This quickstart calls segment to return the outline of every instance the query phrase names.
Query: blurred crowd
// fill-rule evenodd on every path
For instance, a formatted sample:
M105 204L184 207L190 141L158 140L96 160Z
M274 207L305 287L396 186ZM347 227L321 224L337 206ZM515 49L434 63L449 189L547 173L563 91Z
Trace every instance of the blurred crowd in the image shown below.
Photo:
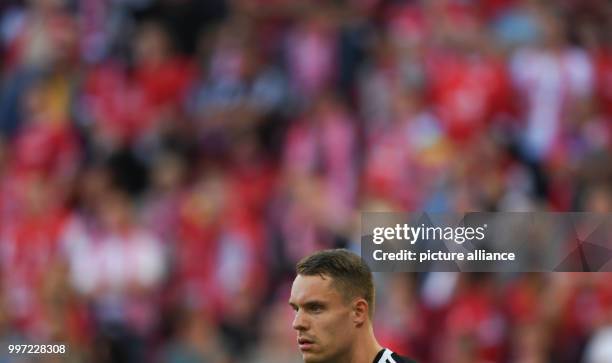
M282 363L299 362L287 299L295 262L315 249L345 247L358 251L360 211L612 211L612 2L599 0L1 0L0 13L0 347L12 343L62 342L68 346L68 355L41 357L50 362ZM608 363L612 361L612 275L607 273L501 274L422 273L376 275L378 295L376 330L382 344L425 363ZM12 362L24 358L0 352L0 362Z

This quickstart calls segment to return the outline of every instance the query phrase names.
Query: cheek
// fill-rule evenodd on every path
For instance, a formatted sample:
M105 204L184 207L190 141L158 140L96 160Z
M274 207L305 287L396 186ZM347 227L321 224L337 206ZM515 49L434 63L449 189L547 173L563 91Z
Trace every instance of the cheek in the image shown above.
M337 313L331 314L321 321L319 333L324 340L324 344L327 346L332 345L336 348L340 348L342 345L341 343L352 339L352 324L350 318L350 313L346 312Z

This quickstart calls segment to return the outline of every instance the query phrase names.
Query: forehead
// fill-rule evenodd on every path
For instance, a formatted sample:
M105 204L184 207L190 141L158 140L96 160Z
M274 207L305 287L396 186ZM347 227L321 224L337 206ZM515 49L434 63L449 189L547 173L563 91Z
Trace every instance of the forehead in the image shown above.
M311 300L326 301L340 298L340 294L333 286L333 279L328 276L315 275L311 276L298 275L295 279L292 286L291 293L290 302L299 305Z

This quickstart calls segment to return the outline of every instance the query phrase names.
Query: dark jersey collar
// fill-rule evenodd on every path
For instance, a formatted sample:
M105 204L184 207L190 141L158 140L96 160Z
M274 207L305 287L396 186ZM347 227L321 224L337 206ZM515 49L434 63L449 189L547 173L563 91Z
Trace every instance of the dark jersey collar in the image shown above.
M384 348L381 350L380 350L374 359L373 363L390 363L389 359L384 359L383 361L383 357L388 358L393 352L388 349Z
M412 360L401 356L395 353L388 349L384 348L379 351L375 358L374 357L373 363L417 363Z
M385 350L385 348L384 348L382 349L381 349L375 357L373 361L373 363L378 363L382 356Z

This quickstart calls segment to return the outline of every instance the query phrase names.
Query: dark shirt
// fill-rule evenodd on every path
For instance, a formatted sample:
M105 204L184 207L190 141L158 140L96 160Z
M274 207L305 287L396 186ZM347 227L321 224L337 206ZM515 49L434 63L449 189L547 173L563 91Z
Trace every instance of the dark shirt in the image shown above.
M388 349L384 348L378 353L374 359L373 363L416 363L415 361L410 359L406 357L403 357L395 353Z

